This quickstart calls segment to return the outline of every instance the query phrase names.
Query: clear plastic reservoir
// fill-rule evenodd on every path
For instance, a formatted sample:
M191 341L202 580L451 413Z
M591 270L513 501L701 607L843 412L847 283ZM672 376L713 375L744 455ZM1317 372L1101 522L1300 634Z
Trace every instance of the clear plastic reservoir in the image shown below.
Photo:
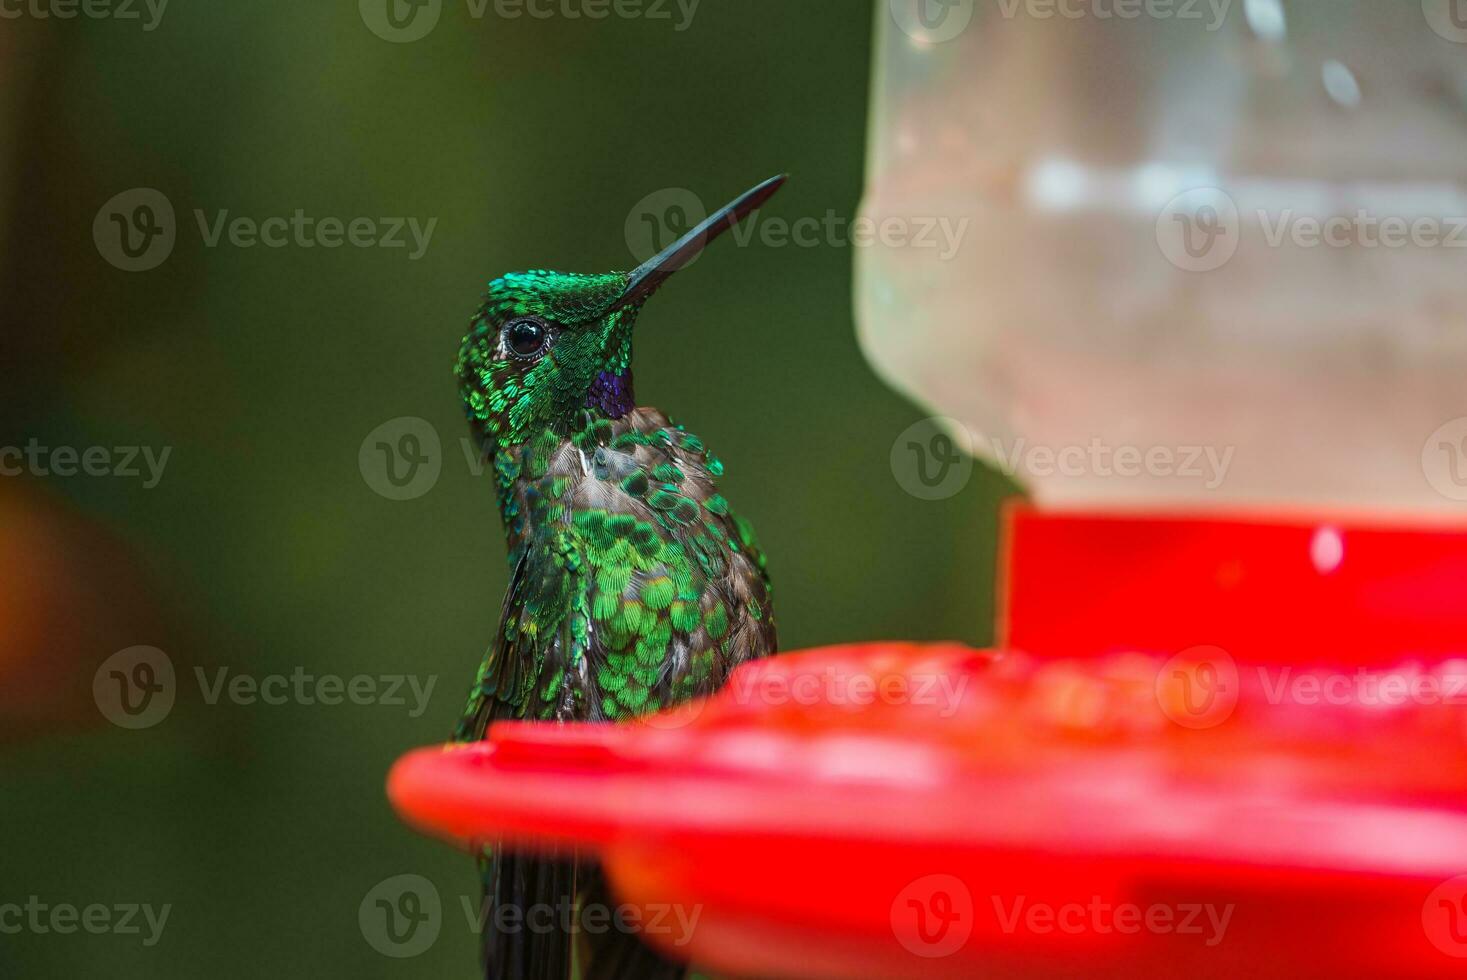
M1046 505L1230 506L1251 505L1365 506L1390 511L1463 511L1467 487L1467 5L1440 0L881 0L865 217L877 231L857 255L858 332L870 360L889 381L941 417L980 457L1010 473Z

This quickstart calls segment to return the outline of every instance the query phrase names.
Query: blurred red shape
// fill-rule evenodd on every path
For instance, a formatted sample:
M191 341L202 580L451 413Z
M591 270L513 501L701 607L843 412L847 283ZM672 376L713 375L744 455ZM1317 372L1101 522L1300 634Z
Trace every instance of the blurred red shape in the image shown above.
M501 724L482 745L414 751L393 769L388 793L407 821L465 846L502 836L522 847L574 844L601 859L648 940L677 956L732 974L817 977L994 976L1313 976L1336 973L1426 977L1461 973L1467 951L1467 663L1390 654L1381 624L1364 671L1355 653L1288 664L1287 648L1243 647L1258 656L1238 656L1218 644L1175 649L1185 624L1153 633L1155 648L1111 641L1131 620L1088 603L1072 617L1018 635L1062 638L1031 653L990 654L952 645L881 643L814 650L743 666L716 697L640 722L617 726ZM1411 553L1452 575L1467 540L1452 537L1403 545L1401 564L1384 563L1387 577L1411 581ZM1432 600L1404 609L1344 613L1383 624L1442 613ZM1160 557L1115 573L1123 581L1163 582ZM1191 536L1199 549L1239 548L1240 536L1207 529ZM1180 569L1208 564L1168 530ZM1344 594L1384 596L1363 571ZM1174 578L1179 593L1208 588L1190 572ZM1243 546L1245 578L1268 547ZM1221 639L1264 638L1263 626L1239 627ZM1057 599L1019 607L1064 616ZM1242 606L1250 615L1273 601L1262 592ZM1282 561L1273 578L1282 589L1296 572ZM1078 565L1076 579L1103 577L1104 568ZM1205 602L1185 596L1177 602L1211 616ZM1115 530L1072 525L1079 538ZM1152 606L1122 598L1134 615ZM1437 636L1433 651L1454 649Z
M88 517L28 479L0 476L0 628L0 744L53 730L106 724L94 696L94 677L99 665L118 650L162 636L168 616L160 608L149 577L130 548L106 524Z
M1460 965L1435 945L1424 915L1441 916L1440 939L1467 956L1467 907L1430 908L1432 893L1467 868L1467 763L1458 708L1444 727L1424 708L1403 719L1362 708L1255 704L1245 696L1229 719L1208 730L1177 726L1157 702L1159 664L1153 657L1046 663L944 647L893 644L810 651L747 667L721 696L642 725L500 725L486 744L413 752L391 774L390 796L408 821L462 843L502 834L525 846L568 842L596 850L622 894L651 923L673 905L698 921L678 953L721 969L758 975L839 976L967 975L975 969L1020 975L1166 973L1285 975L1365 968L1382 975L1435 975ZM648 939L670 946L681 934L649 932ZM1289 717L1317 711L1309 726Z
M1053 513L1018 504L1006 514L1005 569L999 636L1001 645L1046 656L1070 656L1121 651L1172 652L1198 644L1219 645L1241 660L1303 664L1392 663L1407 654L1432 659L1467 655L1467 527L1342 515L1278 514L1272 518L1104 513Z

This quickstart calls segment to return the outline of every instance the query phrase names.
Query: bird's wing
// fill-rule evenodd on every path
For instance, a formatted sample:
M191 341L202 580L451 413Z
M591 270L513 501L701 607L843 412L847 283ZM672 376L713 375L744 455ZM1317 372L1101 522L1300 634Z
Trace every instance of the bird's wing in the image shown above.
M458 741L480 741L494 721L518 719L569 719L582 698L575 698L567 677L584 675L585 652L588 640L585 592L585 565L575 534L561 526L536 532L524 540L514 564L496 635L485 655L455 736ZM573 935L554 922L549 930L501 929L497 916L503 908L556 910L574 908L578 871L575 856L518 853L486 841L479 862L487 911L497 917L484 928L481 940L487 977L522 977L528 980L565 980L570 974Z
M765 555L758 543L753 527L749 521L731 510L728 514L731 540L737 541L727 583L733 598L733 606L741 612L734 623L728 650L729 670L746 661L772 655L777 651L777 632L772 600L772 589Z
M772 590L763 551L759 547L752 525L733 510L717 488L716 480L724 474L724 465L695 434L669 422L662 432L673 463L688 475L678 488L698 505L699 519L686 533L700 571L707 576L709 590L703 601L717 622L720 606L728 626L721 637L711 637L717 649L716 668L711 677L699 670L690 671L699 693L710 693L707 686L720 687L732 670L744 662L773 654L778 649L772 602ZM709 638L696 633L690 638L695 650ZM689 662L696 667L696 656Z
M492 721L512 719L568 719L576 715L566 684L567 669L583 662L589 638L586 611L586 565L574 531L556 527L533 536L526 543L512 573L501 614L499 629L483 660L454 738L461 741L481 740Z

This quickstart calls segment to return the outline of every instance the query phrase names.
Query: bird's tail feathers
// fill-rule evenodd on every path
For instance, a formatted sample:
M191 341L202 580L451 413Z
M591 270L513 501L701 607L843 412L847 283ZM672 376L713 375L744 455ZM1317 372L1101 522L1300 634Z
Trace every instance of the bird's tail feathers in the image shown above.
M574 857L539 855L496 849L479 860L484 889L484 901L481 940L486 980L571 980L572 946L576 916L576 863Z
M684 980L687 966L664 958L633 934L607 925L615 920L617 905L597 864L565 854L521 854L497 847L480 859L484 890L482 933L485 980L599 980ZM594 907L597 928L581 928L581 916Z

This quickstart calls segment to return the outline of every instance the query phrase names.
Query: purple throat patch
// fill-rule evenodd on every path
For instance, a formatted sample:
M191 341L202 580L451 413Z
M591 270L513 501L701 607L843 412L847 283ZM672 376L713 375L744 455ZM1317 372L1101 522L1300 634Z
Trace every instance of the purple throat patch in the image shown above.
M613 374L603 371L598 374L588 393L585 408L597 410L611 418L619 418L630 412L635 406L631 374Z

